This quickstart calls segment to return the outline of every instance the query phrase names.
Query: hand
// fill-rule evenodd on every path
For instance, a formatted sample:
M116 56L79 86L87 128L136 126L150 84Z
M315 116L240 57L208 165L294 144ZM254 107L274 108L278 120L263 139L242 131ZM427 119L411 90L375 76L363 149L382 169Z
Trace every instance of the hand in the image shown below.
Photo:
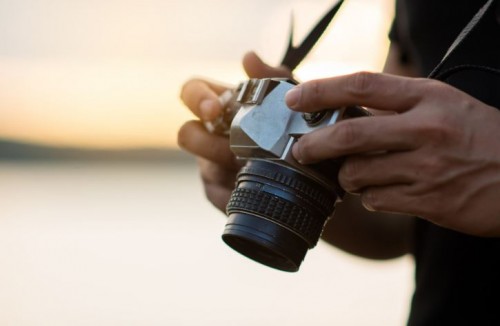
M178 142L179 146L197 156L202 180L207 198L220 210L224 211L235 184L236 173L239 169L240 165L229 148L229 138L209 133L200 121L189 121L181 127L178 133ZM217 97L227 89L223 86L199 79L193 79L185 83L181 92L181 98L188 108L200 119L204 121L210 121L216 118L223 109ZM275 68L268 66L254 53L248 53L243 60L243 66L248 76L252 78L277 77L291 77L291 73L286 69L281 67Z
M434 80L406 78L389 75L366 73L357 74L313 81L298 85L287 94L286 102L294 110L313 112L327 107L339 107L349 105L361 105L384 111L393 111L397 114L346 120L303 136L293 148L294 158L305 164L346 155L346 159L339 173L339 183L348 192L360 194L364 206L371 210L416 215L442 226L475 235L500 236L500 149L497 142L500 137L500 115L499 111L446 84Z

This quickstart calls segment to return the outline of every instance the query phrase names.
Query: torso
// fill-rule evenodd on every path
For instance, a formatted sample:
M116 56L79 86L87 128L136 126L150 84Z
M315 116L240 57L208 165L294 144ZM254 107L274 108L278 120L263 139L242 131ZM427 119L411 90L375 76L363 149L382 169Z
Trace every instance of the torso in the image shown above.
M482 238L470 236L442 228L418 218L415 229L416 288L412 303L409 325L500 325L500 238ZM405 53L403 57L418 68L420 75L427 76L440 61L450 45L477 11L486 1L459 0L455 1L423 0L399 0L397 6L397 18L391 36ZM491 11L446 65L443 70L462 64L483 65L500 70L500 26L496 11ZM451 76L444 81L466 92L490 105L500 108L500 74L474 70L464 70ZM498 0L496 6L500 7Z

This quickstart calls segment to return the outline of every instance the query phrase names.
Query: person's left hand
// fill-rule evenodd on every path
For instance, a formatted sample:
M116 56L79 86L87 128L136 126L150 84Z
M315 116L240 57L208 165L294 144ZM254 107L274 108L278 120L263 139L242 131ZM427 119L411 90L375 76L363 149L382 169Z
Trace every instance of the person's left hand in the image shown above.
M408 78L363 72L350 75L306 82L295 87L286 96L287 105L294 110L312 112L328 107L332 108L353 105L361 105L380 110L396 112L398 114L349 119L300 137L293 150L294 157L301 163L308 164L330 158L347 156L339 174L339 182L346 191L360 194L364 206L370 210L409 214L421 217L442 226L470 234L486 236L500 236L500 112L457 89L435 80Z

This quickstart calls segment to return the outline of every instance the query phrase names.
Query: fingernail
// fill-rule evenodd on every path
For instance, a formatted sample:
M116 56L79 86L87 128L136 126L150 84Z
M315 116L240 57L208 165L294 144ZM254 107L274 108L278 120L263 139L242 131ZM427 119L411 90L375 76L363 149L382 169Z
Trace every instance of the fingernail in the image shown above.
M286 93L285 98L286 103L289 108L296 108L298 104L300 101L302 94L302 87L298 86L296 86L290 90Z
M213 111L214 101L209 99L204 99L206 100L202 100L199 106L201 118L208 121L212 120Z
M300 151L300 146L298 142L294 144L292 148L292 154L296 161L297 160L299 163L303 164L303 163Z
M375 210L367 203L362 202L363 207L368 211L373 212L375 212Z
M370 192L366 191L361 194L361 200L363 207L367 210L371 212L374 212L375 210L370 203L371 199L372 199L372 195Z

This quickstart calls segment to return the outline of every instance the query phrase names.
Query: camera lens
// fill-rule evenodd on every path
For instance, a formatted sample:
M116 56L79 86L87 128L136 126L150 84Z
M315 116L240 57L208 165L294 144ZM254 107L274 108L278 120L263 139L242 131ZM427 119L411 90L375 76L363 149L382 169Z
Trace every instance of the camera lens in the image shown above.
M326 186L289 167L271 161L257 160L249 160L238 175L236 188L233 192L227 207L227 212L229 217L222 237L225 243L242 254L258 262L280 270L292 272L297 271L308 250L316 245L328 216L332 215L337 195L331 188ZM336 166L330 166L330 170L336 170ZM338 171L333 171L333 176Z

